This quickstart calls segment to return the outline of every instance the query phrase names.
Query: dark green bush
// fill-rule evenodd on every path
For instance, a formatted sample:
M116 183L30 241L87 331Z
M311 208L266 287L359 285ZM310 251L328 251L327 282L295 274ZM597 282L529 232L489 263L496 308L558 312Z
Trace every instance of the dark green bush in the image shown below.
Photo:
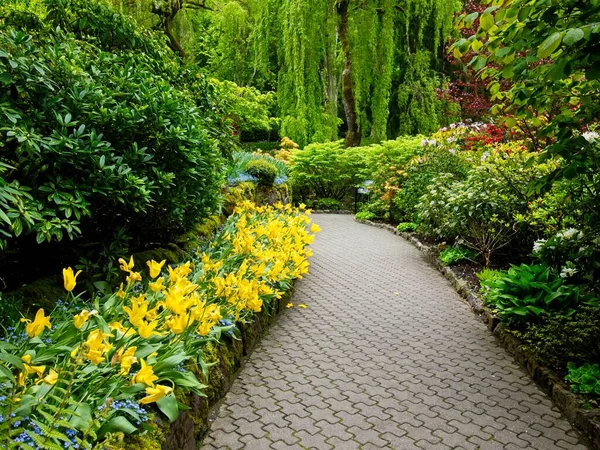
M248 162L246 165L245 172L254 177L258 180L258 184L262 186L269 187L273 186L279 172L277 167L273 164L264 159L256 159Z
M30 29L31 21L19 25L14 18L0 22L0 205L6 213L0 214L0 246L26 234L36 235L38 242L83 236L86 241L106 241L122 229L136 241L165 240L191 226L216 208L221 178L221 160L213 140L219 119L197 108L191 99L200 97L201 84L196 83L190 92L180 81L190 75L183 70L164 44L99 2L80 0L47 1L48 12L36 29Z
M565 316L548 317L539 324L529 324L524 332L520 335L525 345L526 349L549 366L563 374L565 373L569 362L581 365L588 363L600 362L600 308L583 306L569 317Z

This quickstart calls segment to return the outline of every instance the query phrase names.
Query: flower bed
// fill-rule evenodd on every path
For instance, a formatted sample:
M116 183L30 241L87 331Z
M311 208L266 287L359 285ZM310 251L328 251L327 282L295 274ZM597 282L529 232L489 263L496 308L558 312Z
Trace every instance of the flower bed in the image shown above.
M178 418L186 393L204 396L211 369L206 360L215 361L221 340L235 340L248 325L256 326L255 316L263 310L274 311L277 300L292 287L293 280L307 273L310 250L305 247L314 239L307 229L310 219L300 210L289 206L259 207L247 202L238 207L210 245L185 264L164 268L164 262L148 262L149 281L145 283L133 260L119 260L127 279L117 292L98 296L89 301L72 294L78 275L69 268L64 270L64 284L70 297L47 316L41 308L32 322L24 321L11 328L8 338L0 344L0 446L7 448L90 448L96 443L115 440L116 432L132 435L157 433L162 416L173 422Z

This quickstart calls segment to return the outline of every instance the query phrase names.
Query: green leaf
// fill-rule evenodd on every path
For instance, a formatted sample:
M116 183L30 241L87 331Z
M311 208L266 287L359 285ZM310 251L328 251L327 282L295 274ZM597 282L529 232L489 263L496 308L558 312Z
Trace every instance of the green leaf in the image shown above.
M494 18L491 13L487 12L481 16L480 22L480 26L484 31L488 31L495 25L495 21Z
M541 59L550 56L559 46L562 40L562 33L558 32L555 32L548 37L539 47L537 56Z
M103 435L110 432L122 432L126 434L131 434L138 430L128 419L122 416L118 416L113 418L102 426L98 434L102 436Z
M176 398L174 394L170 394L162 398L156 402L157 406L169 419L172 422L176 420L179 414L179 409Z
M567 31L563 40L564 44L570 46L574 44L583 38L585 34L583 30L579 28L574 28Z

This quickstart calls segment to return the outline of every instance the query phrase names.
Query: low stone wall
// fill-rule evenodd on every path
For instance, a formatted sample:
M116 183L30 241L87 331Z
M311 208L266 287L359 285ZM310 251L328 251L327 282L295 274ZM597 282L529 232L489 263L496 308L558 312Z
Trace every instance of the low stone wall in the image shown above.
M427 261L439 270L450 282L461 297L467 301L473 311L488 327L493 333L501 344L515 359L540 388L549 395L555 404L593 450L600 450L600 408L591 409L585 407L585 402L582 398L571 391L566 383L551 369L542 365L542 363L524 350L522 342L501 324L498 317L485 307L481 299L471 288L467 282L459 277L450 267L446 267L440 262L434 249L422 243L413 233L398 232L392 225L360 220L358 222L384 229L400 236L409 241L423 253Z

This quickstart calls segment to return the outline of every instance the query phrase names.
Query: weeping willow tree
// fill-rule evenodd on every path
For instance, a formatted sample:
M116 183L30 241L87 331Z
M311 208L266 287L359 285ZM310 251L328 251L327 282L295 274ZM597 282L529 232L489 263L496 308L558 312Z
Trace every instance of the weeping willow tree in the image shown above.
M346 132L346 146L359 145L363 142L375 142L404 133L427 132L441 123L439 101L435 93L440 84L440 71L444 45L451 31L454 13L460 9L462 0L121 0L110 1L129 3L132 8L148 2L170 40L172 48L191 62L202 64L211 75L246 86L276 90L282 135L286 135L302 145L312 142L338 139L340 131Z

